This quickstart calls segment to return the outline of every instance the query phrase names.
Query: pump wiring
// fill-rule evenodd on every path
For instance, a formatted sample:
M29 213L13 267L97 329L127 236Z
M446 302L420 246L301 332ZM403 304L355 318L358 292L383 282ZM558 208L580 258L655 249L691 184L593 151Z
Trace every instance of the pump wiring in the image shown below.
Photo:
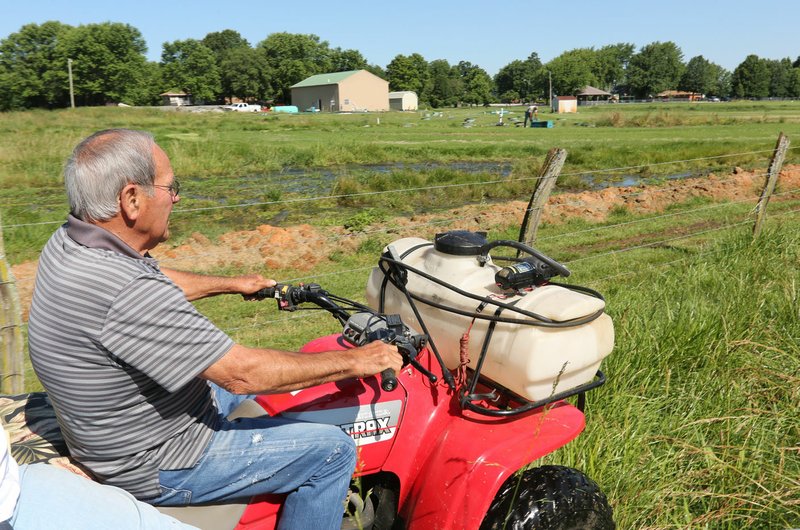
M574 327L588 323L598 318L604 313L604 308L580 318L564 321L555 321L538 314L519 308L512 304L508 304L470 293L405 263L399 259L394 259L384 254L380 258L378 266L392 285L407 296L419 302L441 310L467 317L496 322L554 328ZM468 311L430 300L408 291L405 286L399 282L395 274L392 274L391 268L401 269L403 273L411 272L467 298L493 305L529 318L524 319L482 314ZM552 283L568 289L582 292L603 300L602 294L586 287ZM388 268L384 268L384 264L388 264Z

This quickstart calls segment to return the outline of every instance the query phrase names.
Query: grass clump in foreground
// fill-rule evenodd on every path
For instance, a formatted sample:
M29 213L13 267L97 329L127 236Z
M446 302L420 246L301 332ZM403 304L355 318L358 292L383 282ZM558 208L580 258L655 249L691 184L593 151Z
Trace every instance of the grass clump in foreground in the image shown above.
M800 329L798 310L800 299L800 237L793 223L787 222L753 242L744 230L714 243L709 251L665 268L655 268L594 286L606 294L617 333L616 348L604 365L609 383L590 394L586 430L576 441L546 459L581 468L601 484L614 505L619 528L795 528L800 518Z

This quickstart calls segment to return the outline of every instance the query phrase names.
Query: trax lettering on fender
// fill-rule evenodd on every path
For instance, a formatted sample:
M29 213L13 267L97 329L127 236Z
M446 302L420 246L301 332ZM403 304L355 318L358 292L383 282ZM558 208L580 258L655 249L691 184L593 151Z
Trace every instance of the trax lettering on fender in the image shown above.
M348 435L355 439L385 434L391 434L391 430L389 427L390 417L384 417L340 425L340 428Z

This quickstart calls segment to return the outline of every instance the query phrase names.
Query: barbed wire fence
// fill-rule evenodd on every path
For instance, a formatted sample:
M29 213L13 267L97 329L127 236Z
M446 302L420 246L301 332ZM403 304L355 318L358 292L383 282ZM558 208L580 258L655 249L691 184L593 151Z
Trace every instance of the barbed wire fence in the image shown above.
M519 214L524 219L534 219L535 226L521 227L520 237L527 233L527 244L537 241L553 244L590 235L614 235L620 230L667 220L685 221L695 216L699 218L749 203L753 204L746 215L735 220L723 218L714 226L700 225L660 239L644 232L651 240L631 243L632 237L622 246L595 252L589 245L582 254L563 261L567 265L590 263L594 260L608 259L641 250L662 247L746 226L753 226L754 237L760 232L769 199L800 199L800 188L775 191L778 177L787 151L791 150L788 139L781 132L775 149L621 167L597 169L590 172L560 173L560 169L545 164L537 176L462 183L412 187L344 194L334 194L269 201L256 201L224 205L177 209L172 213L177 216L223 209L235 209L358 198L390 194L429 193L436 190L507 183L511 181L531 181L535 187L535 191L545 189L536 200L532 200ZM748 173L752 180L764 178L764 186L760 194L650 215L642 215L632 219L562 232L537 239L536 228L547 203L553 183L560 177L593 174L612 174L674 164L701 164L708 161L754 154L770 156L765 172ZM0 391L4 393L16 393L24 391L24 342L22 338L26 324L22 318L23 310L19 302L19 287L30 293L33 277L18 282L14 277L3 250L3 233L26 227L63 224L61 220L0 225L0 297L0 354L2 358L2 385ZM473 212L460 216L444 216L403 225L402 231L425 237L434 230L441 230L461 224L471 225L480 222ZM344 234L338 233L324 237L327 243L339 244L345 240L383 235L399 231L397 226L389 226ZM267 324L289 324L300 319L313 317L315 313L310 312L251 322L244 326L228 327L223 330L230 333ZM368 266L286 279L287 283L318 281L324 277L356 274L364 275L373 268ZM637 200L637 196L647 194L651 196L671 192L674 188L668 185L621 193L617 196L624 203ZM243 247L237 250L212 251L190 255L189 259L230 257L252 251ZM662 268L674 267L711 252L701 246L693 254L651 266ZM636 271L627 270L589 280L590 284L598 284L631 275ZM800 209L787 208L772 214L772 218L784 218L800 214ZM716 179L717 184L733 184L741 178L737 175ZM167 265L187 259L180 256L161 258L160 263ZM563 157L556 157L552 150L548 159L563 163ZM665 235L663 228L654 235Z

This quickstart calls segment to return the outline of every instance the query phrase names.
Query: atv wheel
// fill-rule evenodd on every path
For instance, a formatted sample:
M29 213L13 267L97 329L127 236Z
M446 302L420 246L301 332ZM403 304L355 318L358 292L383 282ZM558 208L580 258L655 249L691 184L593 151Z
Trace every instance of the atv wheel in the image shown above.
M481 530L612 530L616 527L612 517L612 510L605 496L594 481L575 469L559 466L543 466L530 469L510 477L499 490L482 523Z

